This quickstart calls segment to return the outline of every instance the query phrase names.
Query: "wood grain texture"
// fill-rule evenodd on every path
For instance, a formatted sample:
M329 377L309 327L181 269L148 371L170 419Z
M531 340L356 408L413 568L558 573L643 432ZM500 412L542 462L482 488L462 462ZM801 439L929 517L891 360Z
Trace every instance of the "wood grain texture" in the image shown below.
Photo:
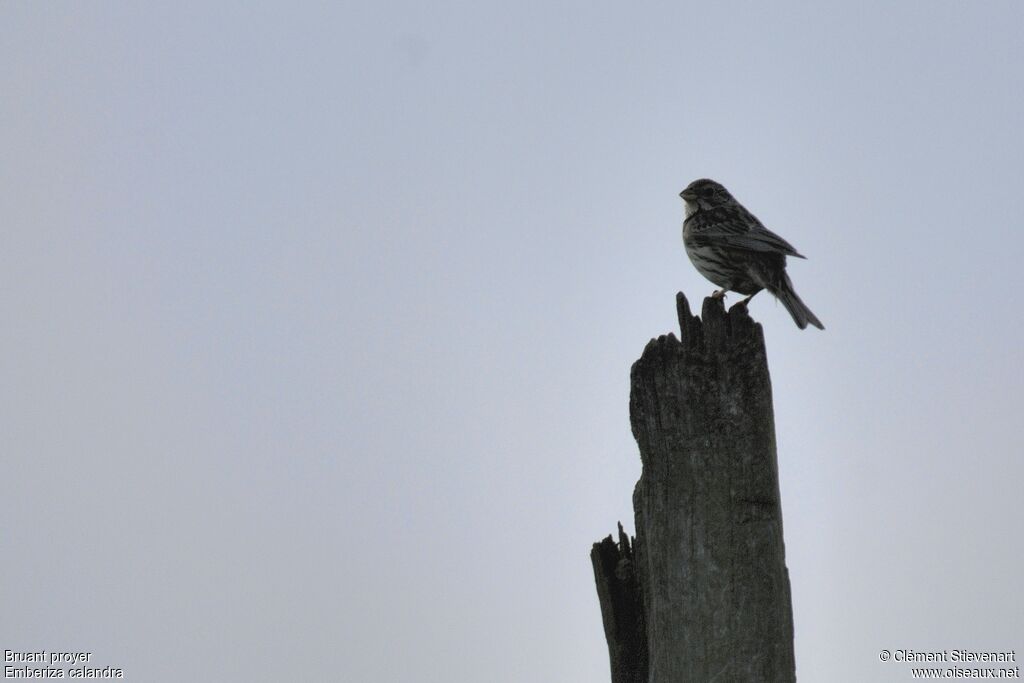
M609 647L612 683L646 683L648 676L646 630L643 619L643 605L630 540L619 523L617 544L610 535L593 546L591 555L606 637Z
M639 446L644 471L633 493L637 535L632 560L642 599L649 682L654 683L753 681L769 683L794 681L793 629L789 579L785 563L771 389L762 329L739 304L726 313L721 300L705 299L701 318L692 315L684 295L676 296L681 331L678 339L671 334L652 340L632 368L630 408L632 430Z

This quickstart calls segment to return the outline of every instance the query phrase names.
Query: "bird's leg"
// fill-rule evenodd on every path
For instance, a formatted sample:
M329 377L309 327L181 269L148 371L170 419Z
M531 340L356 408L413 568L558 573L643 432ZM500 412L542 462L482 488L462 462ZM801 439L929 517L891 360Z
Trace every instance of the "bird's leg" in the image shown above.
M750 301L754 296L762 290L759 290L748 296L738 303L741 305L746 306L747 306Z
M725 299L727 291L725 288L721 290L717 290L712 293L711 296L712 299Z

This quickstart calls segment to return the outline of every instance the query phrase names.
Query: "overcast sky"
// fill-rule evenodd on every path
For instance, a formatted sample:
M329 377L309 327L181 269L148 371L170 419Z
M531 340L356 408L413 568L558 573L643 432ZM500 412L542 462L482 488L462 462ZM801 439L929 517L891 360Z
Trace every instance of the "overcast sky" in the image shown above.
M641 466L628 423L628 369L650 338L675 329L674 294L684 290L696 307L712 289L682 252L679 190L696 177L712 177L809 258L788 268L797 290L828 329L800 331L769 295L753 300L752 315L764 325L773 382L787 560L792 580L798 675L802 681L909 681L909 666L877 661L880 649L1024 649L1022 532L1024 324L1020 301L1024 252L1024 5L1018 2L813 3L436 3L0 3L0 650L87 650L136 681L594 682L608 680L608 661L588 551L621 520L633 531L631 494Z

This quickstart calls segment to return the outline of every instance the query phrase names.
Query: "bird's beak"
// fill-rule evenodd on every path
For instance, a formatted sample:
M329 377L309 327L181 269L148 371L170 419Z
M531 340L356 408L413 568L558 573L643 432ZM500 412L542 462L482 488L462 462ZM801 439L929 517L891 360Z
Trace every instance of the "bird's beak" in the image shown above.
M684 189L679 196L683 199L687 201L691 201L696 199L696 194L690 190Z

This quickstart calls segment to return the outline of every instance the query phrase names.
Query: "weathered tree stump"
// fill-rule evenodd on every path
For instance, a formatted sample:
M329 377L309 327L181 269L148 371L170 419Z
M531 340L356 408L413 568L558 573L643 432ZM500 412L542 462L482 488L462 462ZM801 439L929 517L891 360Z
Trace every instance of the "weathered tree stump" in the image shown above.
M770 379L761 326L751 320L744 305L736 305L727 313L721 300L705 298L701 320L691 314L684 295L676 295L681 334L678 340L671 334L652 340L631 370L631 427L639 446L643 469L633 495L637 536L632 550L622 530L618 546L609 538L593 547L592 557L612 664L612 683L786 682L795 680L792 614L789 580L785 562Z
M642 597L635 569L635 562L629 539L620 523L618 527L619 543L615 543L610 535L601 542L594 545L591 553L606 636L610 651L612 683L647 683L647 655L646 630L644 625Z

